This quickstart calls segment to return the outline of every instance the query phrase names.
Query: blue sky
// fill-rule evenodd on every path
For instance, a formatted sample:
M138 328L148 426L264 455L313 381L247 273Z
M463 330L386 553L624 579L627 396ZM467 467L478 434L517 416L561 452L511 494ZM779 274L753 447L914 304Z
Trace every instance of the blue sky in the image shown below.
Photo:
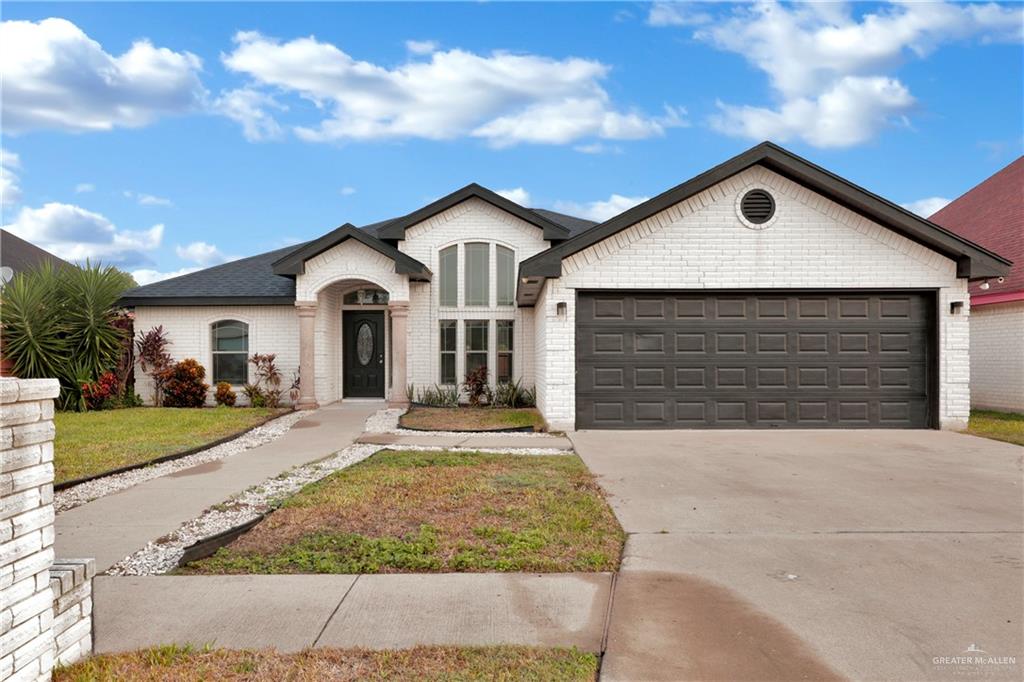
M7 4L0 43L5 89L3 104L3 225L66 258L99 258L136 273L144 281L313 238L345 222L360 224L400 215L474 180L533 205L603 219L698 173L767 138L881 195L929 213L1021 155L1024 112L1021 5L981 4L736 5L611 3L287 4Z

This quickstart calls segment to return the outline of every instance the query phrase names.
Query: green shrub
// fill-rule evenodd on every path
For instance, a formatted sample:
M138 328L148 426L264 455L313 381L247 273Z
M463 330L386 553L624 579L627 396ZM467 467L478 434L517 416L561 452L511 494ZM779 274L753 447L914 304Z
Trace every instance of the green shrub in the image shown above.
M135 284L130 276L110 266L93 265L87 261L83 267L55 267L47 261L34 269L19 273L3 287L2 301L4 357L11 361L14 374L23 378L59 378L62 387L60 406L65 409L85 409L86 401L82 394L82 384L91 384L106 372L117 369L124 347L126 330L119 326L121 313L116 306L122 293ZM120 384L117 394L125 389Z
M443 387L435 384L433 387L429 387L409 394L410 398L410 402L414 402L425 406L436 407L457 407L459 394L457 387Z
M204 382L205 370L196 360L189 358L177 363L165 371L163 406L168 407L200 407L204 405L209 385Z
M230 406L234 406L238 395L233 391L230 383L221 381L217 383L214 399L218 405Z
M536 396L535 389L531 388L524 388L519 380L499 384L494 391L492 405L496 407L519 408L528 407L534 407L536 403Z
M266 397L258 384L253 384L247 383L243 385L243 392L246 396L250 407L261 408L266 406Z

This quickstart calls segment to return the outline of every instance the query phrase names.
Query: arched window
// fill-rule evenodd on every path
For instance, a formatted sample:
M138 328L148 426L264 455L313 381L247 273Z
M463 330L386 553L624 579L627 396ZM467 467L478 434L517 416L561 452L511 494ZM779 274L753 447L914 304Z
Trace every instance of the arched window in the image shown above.
M213 364L212 379L213 383L226 382L235 385L247 383L248 379L248 365L249 333L248 324L235 320L222 320L212 323L212 352Z

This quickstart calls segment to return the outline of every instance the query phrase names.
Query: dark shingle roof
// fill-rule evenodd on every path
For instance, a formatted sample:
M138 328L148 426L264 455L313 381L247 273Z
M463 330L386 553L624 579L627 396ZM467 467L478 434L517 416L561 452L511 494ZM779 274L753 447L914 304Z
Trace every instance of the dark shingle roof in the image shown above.
M575 236L580 233L597 225L597 222L553 211L547 209L531 208L530 210L567 229L570 231L570 236Z
M16 273L31 269L46 261L51 262L55 267L69 265L69 263L23 239L5 230L0 230L0 265L9 267Z
M291 278L273 274L272 263L306 244L303 243L227 263L129 290L122 298L122 305L205 305L223 303L291 303L295 297L295 281Z

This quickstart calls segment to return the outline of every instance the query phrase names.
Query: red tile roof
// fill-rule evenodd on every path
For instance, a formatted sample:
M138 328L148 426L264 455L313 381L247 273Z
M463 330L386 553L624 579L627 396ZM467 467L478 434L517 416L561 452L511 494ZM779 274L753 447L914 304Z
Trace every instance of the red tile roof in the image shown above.
M930 217L931 221L956 233L1003 257L1013 261L1012 269L1002 285L991 279L988 291L980 290L980 282L972 283L970 289L972 297L1024 292L1024 156L1022 156Z

